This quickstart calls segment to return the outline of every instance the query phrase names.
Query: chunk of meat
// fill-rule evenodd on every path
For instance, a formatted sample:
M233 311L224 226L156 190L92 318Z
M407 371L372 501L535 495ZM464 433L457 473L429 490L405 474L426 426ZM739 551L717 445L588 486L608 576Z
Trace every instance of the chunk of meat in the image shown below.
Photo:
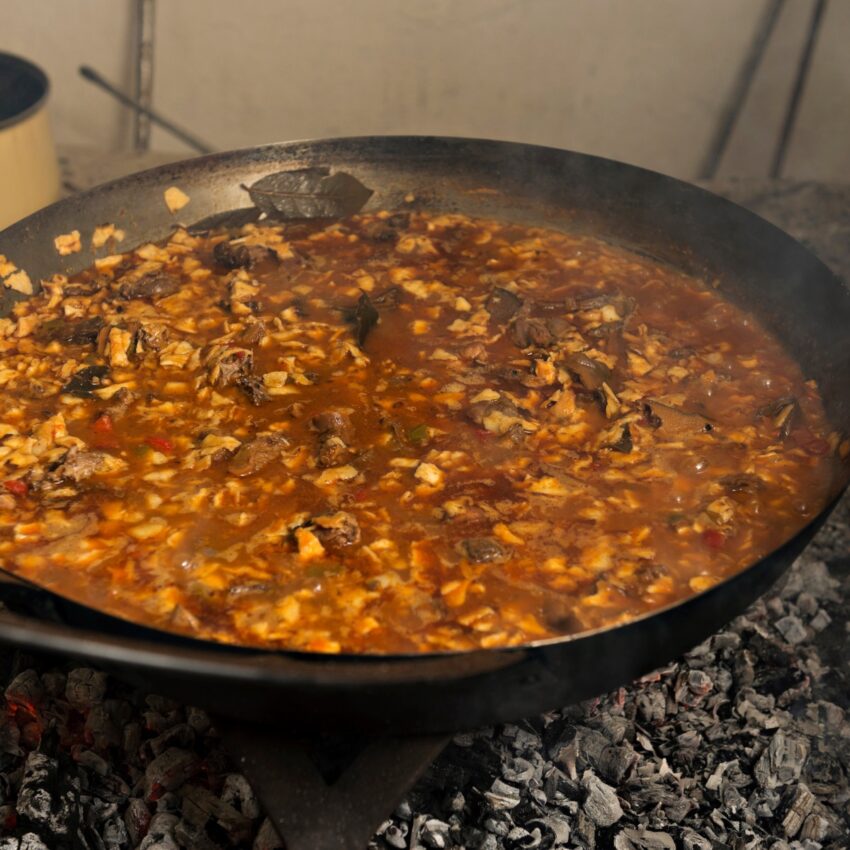
M137 397L134 393L125 387L121 387L112 397L111 402L106 408L106 412L113 420L117 420L124 416L135 401Z
M311 420L310 425L311 429L322 435L326 434L338 437L348 444L354 439L354 429L350 418L347 414L334 410L329 410L315 416Z
M779 436L783 439L787 439L799 416L800 409L796 398L790 396L781 398L760 407L756 412L757 418L768 418L779 431Z
M70 320L59 318L43 323L36 332L35 337L37 341L44 343L56 341L66 344L74 344L79 345L96 343L98 335L105 324L103 318L98 316L88 318L77 320Z
M247 346L252 346L256 345L262 341L266 334L266 327L264 321L251 321L243 328L238 337L240 344Z
M227 469L229 473L241 478L250 475L262 469L279 456L282 449L290 443L283 435L274 434L255 437L241 445L228 464Z
M82 369L75 373L66 384L62 387L61 392L83 398L91 397L95 388L102 386L109 373L109 367L102 365L94 365Z
M504 559L507 554L506 550L496 539L489 537L476 537L463 540L460 545L461 550L471 563L488 563L498 561Z
M317 536L324 547L329 550L340 550L359 543L361 535L358 523L355 517L348 512L340 511L333 514L317 516L312 521L312 532Z
M720 482L728 494L751 493L757 492L763 489L765 485L764 481L760 476L744 473L740 473L723 477Z
M610 370L605 364L595 360L583 353L579 352L564 357L564 362L568 369L577 376L581 384L587 389L593 391L601 389L603 385L610 383L612 375Z
M486 430L501 435L508 433L514 426L518 426L524 431L529 432L537 430L537 425L529 420L527 413L522 410L509 399L504 396L492 401L483 401L472 404L466 413L472 421L480 425Z
M215 245L213 252L215 261L226 268L231 269L244 268L249 269L265 261L274 261L278 259L276 252L266 246L254 244L248 244L225 240Z
M155 299L162 298L175 293L181 288L181 282L177 276L163 271L156 271L144 275L137 279L121 283L118 290L120 297L126 300L149 299Z
M169 341L169 327L156 323L150 322L141 324L137 332L136 347L136 351L152 351L157 352Z
M126 465L124 461L105 452L95 451L86 451L73 447L67 452L62 461L51 474L54 478L69 480L77 483L86 479L97 473L106 473L123 469Z
M521 299L509 290L502 287L494 287L490 294L485 301L485 308L488 312L492 320L498 324L503 324L509 321L521 308L523 303Z
M352 453L350 449L342 439L331 434L326 433L320 436L317 451L317 465L322 468L332 468L343 464L349 460Z
M556 336L544 320L520 316L512 322L509 333L512 340L516 346L522 349L530 347L547 347L553 345L556 340Z
M255 406L260 406L265 402L269 401L270 397L263 381L261 377L253 375L241 374L237 382L237 386Z
M353 324L355 337L358 347L362 347L369 333L378 324L379 314L366 291L361 293L355 307L344 310L343 313L346 321Z
M376 242L395 242L399 235L400 231L405 230L409 227L410 219L410 213L396 213L384 218L378 218L361 225L360 230L364 238Z
M706 417L696 412L687 412L650 398L644 405L644 412L648 420L661 432L670 437L675 437L703 433L711 433L714 429L714 424Z

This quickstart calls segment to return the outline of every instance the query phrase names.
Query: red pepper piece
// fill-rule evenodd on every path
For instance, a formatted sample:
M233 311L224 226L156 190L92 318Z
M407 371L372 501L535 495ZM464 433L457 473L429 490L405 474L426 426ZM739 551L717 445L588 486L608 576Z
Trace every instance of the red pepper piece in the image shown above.
M166 438L155 436L146 438L145 442L153 449L165 453L171 453L174 449L173 443Z
M726 536L721 532L715 529L706 529L702 534L702 541L710 548L716 550L722 549L726 542Z
M28 487L26 483L19 479L12 479L4 482L5 489L16 496L25 496L28 491Z
M112 434L114 424L111 416L107 413L103 413L93 422L93 430L100 434Z

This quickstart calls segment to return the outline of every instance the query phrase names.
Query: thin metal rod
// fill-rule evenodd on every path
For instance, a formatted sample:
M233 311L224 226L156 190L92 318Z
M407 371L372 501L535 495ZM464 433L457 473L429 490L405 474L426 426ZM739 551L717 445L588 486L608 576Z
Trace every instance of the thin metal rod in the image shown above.
M770 38L781 13L785 0L771 0L760 20L746 57L723 109L714 135L699 171L699 178L708 180L715 176L737 122Z
M97 72L88 66L80 66L79 72L83 77L106 91L127 107L145 114L152 121L195 150L201 153L211 153L215 149L190 133L180 128L151 109L142 106L107 81Z
M135 59L133 99L142 107L148 109L152 106L154 62L154 36L155 0L134 0L135 10L135 24L134 37ZM133 130L133 147L136 152L146 152L150 146L151 124L149 116L137 109L134 113Z
M798 67L793 89L787 107L784 121L777 146L775 150L769 175L772 178L779 178L782 173L788 149L794 130L801 100L813 57L821 25L827 5L827 0L817 0L810 21L806 40Z

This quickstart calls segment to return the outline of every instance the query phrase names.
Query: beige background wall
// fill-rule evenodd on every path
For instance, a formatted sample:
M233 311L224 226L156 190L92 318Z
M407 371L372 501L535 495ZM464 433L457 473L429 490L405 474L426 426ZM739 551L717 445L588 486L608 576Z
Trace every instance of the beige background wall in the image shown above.
M277 140L331 135L395 132L428 132L513 139L591 151L685 177L694 177L767 0L240 0L157 0L155 107L221 149ZM47 69L54 86L52 114L58 141L116 149L130 144L128 113L77 75L77 67L85 62L129 90L131 7L129 0L0 0L0 48L27 55ZM795 177L850 178L850 1L831 2L785 171ZM722 168L724 174L761 175L767 171L813 0L789 0ZM166 134L156 130L152 145L163 150L186 150Z

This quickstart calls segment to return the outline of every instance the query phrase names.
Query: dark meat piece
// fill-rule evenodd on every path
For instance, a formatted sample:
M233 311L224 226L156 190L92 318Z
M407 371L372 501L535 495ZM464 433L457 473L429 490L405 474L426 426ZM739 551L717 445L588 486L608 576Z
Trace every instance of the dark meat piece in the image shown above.
M229 463L227 468L228 472L239 477L244 477L259 471L280 455L281 449L288 445L288 441L283 435L275 434L264 436L258 436L241 445Z
M488 430L501 434L505 433L514 425L522 425L523 421L529 419L528 413L521 409L506 397L502 397L492 401L482 401L471 404L466 414L472 421Z
M556 341L556 337L550 329L547 323L541 319L532 319L522 316L514 320L510 327L510 336L515 345L522 349L532 346L541 347L548 347Z
M630 429L628 425L625 425L622 430L620 437L614 442L609 444L609 448L615 451L623 453L630 453L633 448L633 443Z
M753 493L763 489L765 485L763 480L760 476L743 473L722 477L720 482L728 494Z
M253 244L235 244L229 241L217 243L213 250L214 259L218 263L228 269L244 268L249 269L264 261L278 259L276 252L265 246Z
M95 281L87 282L70 282L65 285L62 290L62 295L63 299L78 297L87 297L93 295L101 289L102 283Z
M644 412L657 429L669 437L677 437L702 433L711 433L714 429L714 425L704 416L698 413L689 413L651 399L644 404ZM660 424L654 425L655 420Z
M340 511L334 514L315 517L312 521L312 530L326 549L342 549L360 542L360 530L356 518L347 512Z
M374 220L361 225L360 232L365 239L380 242L396 241L400 231L405 230L409 227L410 213L396 213L386 218Z
M343 312L344 320L354 325L354 332L357 345L362 347L369 333L378 323L379 315L370 298L366 292L362 292L354 308L346 308Z
M99 333L105 324L103 318L98 316L78 320L70 320L59 318L47 321L38 328L35 334L37 341L44 343L58 341L62 343L82 345L96 342Z
M588 337L596 339L606 339L621 332L623 328L623 322L609 322L590 329L585 333Z
M124 386L112 396L111 403L107 406L106 411L113 420L117 420L124 416L129 408L137 398L135 394Z
M237 386L249 399L254 406L259 406L270 399L262 378L254 375L241 374L237 382Z
M156 271L144 275L138 279L120 284L119 289L119 296L127 300L142 299L157 299L176 293L181 287L181 283L178 277L163 271Z
M460 545L461 550L471 563L488 563L504 559L507 553L500 543L494 539L489 537L477 537L463 540Z
M219 387L224 387L239 383L247 376L251 374L253 366L253 357L251 352L244 349L235 349L231 352L223 355L218 361L219 372L216 383Z
M760 407L756 412L757 418L769 418L772 422L773 426L779 429L779 436L786 440L797 421L799 413L799 405L795 397L783 397Z
M501 287L495 287L491 292L485 303L485 308L489 313L492 320L499 324L503 324L512 319L522 306L522 300L513 293L506 289Z
M92 397L94 389L103 385L105 379L109 374L109 368L104 365L96 365L83 368L75 373L67 383L62 387L61 392L70 394L78 397L85 398Z
M52 472L50 477L57 479L64 479L78 482L90 477L101 467L108 456L104 452L90 451L82 451L73 446L65 455L62 461Z
M265 324L261 321L252 321L240 332L238 339L241 345L252 346L257 344L262 341L266 334L266 329Z
M314 416L311 420L310 425L311 429L322 435L332 435L341 438L344 442L349 443L353 440L354 434L354 429L350 419L347 415L338 411L330 410Z
M165 345L169 338L169 330L167 326L154 323L147 323L140 326L137 333L137 347L140 346L146 350L154 351L158 351Z
M351 456L351 452L348 446L337 436L327 433L320 436L317 453L317 463L320 468L329 468L341 465Z
M604 364L589 357L583 353L573 353L564 358L564 362L568 369L576 375L583 386L587 389L593 391L600 389L603 384L611 382L611 370Z

